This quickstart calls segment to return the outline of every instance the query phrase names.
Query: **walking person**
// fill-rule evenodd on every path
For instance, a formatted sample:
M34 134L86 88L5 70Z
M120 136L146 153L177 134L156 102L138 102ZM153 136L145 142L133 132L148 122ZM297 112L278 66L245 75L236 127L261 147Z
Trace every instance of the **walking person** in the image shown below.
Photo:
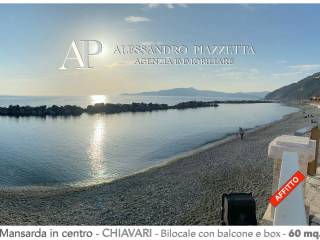
M239 127L239 134L242 141L244 137L244 131L242 127Z

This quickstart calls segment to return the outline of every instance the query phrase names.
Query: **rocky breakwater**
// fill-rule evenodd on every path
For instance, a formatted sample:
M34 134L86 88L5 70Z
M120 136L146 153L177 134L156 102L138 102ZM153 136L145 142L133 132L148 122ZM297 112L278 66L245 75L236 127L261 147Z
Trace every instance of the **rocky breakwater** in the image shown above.
M83 108L76 106L67 105L63 106L58 106L54 105L50 107L47 107L46 105L35 107L27 106L11 105L8 107L0 107L0 116L10 116L21 117L26 116L24 117L33 116L43 117L48 116L77 116L81 115L85 111Z
M142 112L160 110L167 110L171 107L166 104L140 103L123 104L119 104L105 103L107 104L101 103L99 103L94 105L90 105L86 108L86 112L90 114L95 113L104 113L108 114L126 112Z
M103 103L98 103L94 105L90 105L85 108L73 105L69 105L61 106L53 105L49 107L45 105L36 107L28 106L11 105L7 107L0 107L0 116L26 117L31 116L41 117L52 116L79 116L84 113L93 114L99 113L110 114L129 112L146 112L163 110L178 109L203 108L201 107L217 107L221 104L238 104L261 103L270 103L275 101L259 100L230 100L228 101L192 101L182 102L175 105L160 104L154 103L137 103L125 104Z
M86 108L82 108L78 106L72 105L58 106L54 105L48 108L46 105L35 107L27 106L11 105L8 107L0 107L0 116L26 117L31 116L45 117L48 116L78 116L84 113L93 114L99 113L110 114L128 112L142 112L162 110L177 109L199 108L202 107L216 107L219 105L215 102L191 101L179 103L171 106L166 104L144 103L119 104L107 103L98 103L94 105L90 105Z

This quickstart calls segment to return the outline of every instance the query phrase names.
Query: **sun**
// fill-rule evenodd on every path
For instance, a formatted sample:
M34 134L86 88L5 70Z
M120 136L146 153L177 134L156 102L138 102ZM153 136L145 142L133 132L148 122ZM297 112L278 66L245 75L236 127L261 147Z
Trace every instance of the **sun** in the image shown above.
M92 105L99 103L106 103L108 102L107 97L106 95L92 95L90 96L91 100L91 104L94 104Z

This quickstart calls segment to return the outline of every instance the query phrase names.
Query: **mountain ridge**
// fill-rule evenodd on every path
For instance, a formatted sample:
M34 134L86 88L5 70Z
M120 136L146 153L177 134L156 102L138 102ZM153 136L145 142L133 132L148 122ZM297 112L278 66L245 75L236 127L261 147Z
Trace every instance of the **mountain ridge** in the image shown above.
M252 99L263 99L268 92L267 91L257 92L240 92L230 93L218 91L210 90L199 90L195 88L191 87L187 88L176 88L161 90L144 92L134 93L126 93L121 95L142 96L182 96L203 97L231 98Z

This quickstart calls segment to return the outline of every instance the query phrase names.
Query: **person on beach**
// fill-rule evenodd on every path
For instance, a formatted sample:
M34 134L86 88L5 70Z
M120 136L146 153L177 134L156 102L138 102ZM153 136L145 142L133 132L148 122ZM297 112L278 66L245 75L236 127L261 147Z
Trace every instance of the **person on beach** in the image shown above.
M239 134L242 141L244 136L244 131L242 127L239 127Z

